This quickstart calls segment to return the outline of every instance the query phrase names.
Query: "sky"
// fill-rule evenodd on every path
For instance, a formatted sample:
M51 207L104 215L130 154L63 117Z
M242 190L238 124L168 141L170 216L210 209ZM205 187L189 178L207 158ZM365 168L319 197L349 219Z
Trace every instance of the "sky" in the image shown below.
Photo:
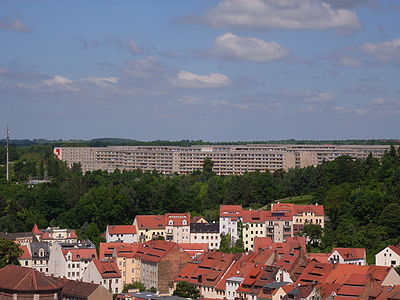
M166 140L243 141L289 139L310 139L315 140L400 138L400 1L396 0L155 0L47 0L0 0L0 132L5 133L8 124L13 139L84 139L115 137L143 140Z

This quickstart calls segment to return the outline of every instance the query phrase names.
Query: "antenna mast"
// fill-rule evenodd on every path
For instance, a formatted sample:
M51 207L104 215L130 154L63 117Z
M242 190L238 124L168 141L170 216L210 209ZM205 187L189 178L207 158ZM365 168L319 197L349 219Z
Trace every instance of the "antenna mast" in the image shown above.
M9 135L10 131L8 126L7 124L6 141L6 180L9 181Z

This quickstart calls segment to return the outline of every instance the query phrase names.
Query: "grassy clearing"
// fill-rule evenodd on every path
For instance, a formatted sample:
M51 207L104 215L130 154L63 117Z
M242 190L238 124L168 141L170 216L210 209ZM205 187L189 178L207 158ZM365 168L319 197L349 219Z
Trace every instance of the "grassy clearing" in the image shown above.
M305 196L289 197L277 200L274 202L288 203L292 203L298 205L305 205L312 204L313 196L311 195L303 195Z

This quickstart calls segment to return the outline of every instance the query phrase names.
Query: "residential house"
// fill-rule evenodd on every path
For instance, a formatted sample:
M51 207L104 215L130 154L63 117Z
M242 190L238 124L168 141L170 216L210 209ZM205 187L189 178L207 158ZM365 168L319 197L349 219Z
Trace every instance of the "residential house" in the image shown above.
M50 248L49 243L43 242L33 242L28 244L24 246L19 247L25 252L19 257L19 261L22 266L31 267L38 271L43 272L47 275L49 275L49 264Z
M106 239L107 243L115 242L124 243L134 243L138 242L138 240L136 228L134 225L107 225L106 232Z
M400 247L392 245L389 245L384 249L377 254L375 255L376 265L379 266L389 266L396 267L400 266Z
M284 213L292 216L293 228L293 233L296 235L300 233L303 228L305 224L315 224L320 225L323 229L324 227L325 218L324 213L324 206L316 204L317 205L297 205L289 203L271 203L271 212L280 213Z
M219 221L220 231L219 229L220 234L224 234L225 235L230 234L232 243L235 243L237 239L239 239L240 235L238 225L242 221L243 215L243 209L241 205L220 205L220 210Z
M0 270L0 299L4 300L31 299L61 299L62 293L62 285L51 278L44 275L43 273L30 268L12 265L8 265L1 269Z
M239 255L209 251L209 252L195 260L187 263L175 278L175 283L182 281L186 281L194 284L200 290L201 294L204 298L221 299L225 298L225 290L221 289L217 290L216 286L230 268L242 255L238 254Z
M366 252L364 248L334 248L328 258L328 261L333 264L339 263L342 264L365 265L366 265Z
M185 265L192 260L191 256L182 249L177 243L160 240L153 240L145 243L139 247L134 256L137 263L137 268L138 272L137 277L148 288L154 287L161 293L169 293L173 285L173 281L174 279Z
M97 255L95 247L89 240L74 244L70 243L56 243L51 247L49 261L49 274L58 277L65 277L72 280L81 280L83 276L83 273L93 259L97 259Z
M148 241L161 237L165 239L166 235L165 222L165 215L137 215L134 220L133 225L137 228L138 242L142 243Z
M104 259L93 259L87 267L83 273L82 280L85 282L95 283L100 284L114 294L121 292L123 288L123 283L120 272L116 263L115 259L111 258Z
M170 241L177 243L186 243L190 242L190 213L166 213L165 216L165 227L166 233L165 240Z
M38 240L35 235L31 232L11 233L4 232L0 232L0 238L3 238L14 241L16 243L23 246L33 242L38 242Z
M77 243L78 239L75 230L71 229L64 229L57 227L49 227L45 229L40 230L37 226L36 223L32 229L32 233L36 236L39 241L43 242L47 242L51 245L57 242L60 243Z
M220 245L220 239L219 224L217 223L191 223L190 226L190 243L207 243L209 249L218 249Z
M62 300L112 300L113 296L111 292L105 288L100 284L91 283L74 280L70 280L65 278L51 277L56 281L62 285Z

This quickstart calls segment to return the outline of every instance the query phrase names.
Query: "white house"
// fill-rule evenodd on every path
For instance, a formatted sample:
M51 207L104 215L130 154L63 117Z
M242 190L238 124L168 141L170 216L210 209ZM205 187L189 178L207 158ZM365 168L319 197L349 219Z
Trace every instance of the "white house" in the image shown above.
M239 232L238 223L242 221L243 209L241 205L221 205L220 208L219 224L220 230L220 234L230 234L232 243L236 242L239 237L240 233Z
M106 229L106 239L107 243L113 242L128 243L134 243L138 242L138 240L136 226L132 225L108 225Z
M383 249L382 251L375 255L376 263L377 266L389 266L396 267L400 266L400 247L392 246L394 245L390 245Z
M65 277L72 280L81 280L83 275L84 271L92 260L97 258L96 249L92 243L66 244L55 243L51 248L49 260L49 274L58 277Z
M244 278L242 277L236 277L238 276L234 277L227 278L225 284L225 298L228 300L234 300L236 297L237 296L236 291L244 280Z
M123 286L123 281L121 277L121 274L115 261L115 260L106 258L100 260L96 259L92 260L86 269L83 274L83 281L86 282L101 284L107 289L114 294L122 292Z
M364 265L366 265L366 253L364 248L334 248L331 254L328 258L328 262L334 264L338 263L343 264Z
M218 223L194 223L190 224L190 243L207 243L209 249L218 249L220 244L220 240L219 225Z

